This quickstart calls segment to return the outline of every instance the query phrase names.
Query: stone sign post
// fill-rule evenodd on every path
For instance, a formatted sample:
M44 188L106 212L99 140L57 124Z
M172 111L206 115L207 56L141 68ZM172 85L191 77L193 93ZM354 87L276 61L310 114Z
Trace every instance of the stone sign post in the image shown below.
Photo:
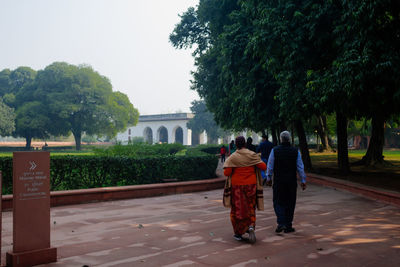
M6 258L7 266L30 266L53 262L57 261L57 248L50 248L50 156L49 152L13 152L13 251L7 253Z

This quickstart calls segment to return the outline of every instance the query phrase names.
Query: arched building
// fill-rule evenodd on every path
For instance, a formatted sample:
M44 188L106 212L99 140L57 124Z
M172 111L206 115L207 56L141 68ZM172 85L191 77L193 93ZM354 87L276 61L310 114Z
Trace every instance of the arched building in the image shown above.
M121 141L123 143L127 143L134 137L140 137L144 138L144 141L148 143L180 143L184 145L201 144L208 142L207 141L205 132L197 136L192 136L192 131L186 127L188 121L195 116L191 113L175 113L173 114L143 115L139 116L138 124L129 128L124 132L117 135L117 141Z

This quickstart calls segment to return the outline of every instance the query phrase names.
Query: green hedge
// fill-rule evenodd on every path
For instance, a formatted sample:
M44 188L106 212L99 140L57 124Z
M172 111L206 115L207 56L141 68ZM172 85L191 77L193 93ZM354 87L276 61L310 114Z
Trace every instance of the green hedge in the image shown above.
M155 144L153 145L145 143L132 143L127 145L123 145L119 144L105 148L93 148L94 153L99 156L116 156L139 157L145 157L162 156L173 155L180 151L184 150L186 148L181 144L177 143L171 144Z
M174 179L181 181L214 178L218 161L217 157L209 155L195 156L167 156L140 158L126 157L87 156L86 155L76 155L72 156L51 156L51 164L50 168L51 176L51 191L91 188L110 186L132 185L158 183L163 182L164 179ZM3 174L3 194L12 194L12 157L0 157L0 169Z
M203 144L195 147L193 147L188 150L189 152L189 154L198 154L197 151L200 151L205 153L214 155L219 154L220 154L220 150L222 146L222 144L219 145L215 144ZM224 144L226 149L227 149L228 145Z

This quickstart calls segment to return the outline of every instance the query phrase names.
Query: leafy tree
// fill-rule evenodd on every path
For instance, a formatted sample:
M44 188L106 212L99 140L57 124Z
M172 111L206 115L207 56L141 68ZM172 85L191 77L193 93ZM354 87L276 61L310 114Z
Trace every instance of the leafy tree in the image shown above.
M1 136L5 136L9 135L14 131L15 127L15 116L14 109L13 109L8 106L3 102L2 98L0 98L0 134Z
M201 100L196 102L196 100L191 103L192 105L190 109L196 115L187 123L187 127L195 133L200 133L206 130L208 139L208 143L217 143L218 138L226 135L224 131L219 127L215 121L212 113L208 111L205 102Z
M370 143L366 154L360 163L367 165L383 163L384 127L386 121L396 114L400 114L400 78L398 74L400 70L400 2L395 0L375 0L373 1L343 1L344 11L342 19L343 23L340 32L343 37L342 47L343 51L336 63L335 68L336 73L341 73L343 78L347 85L348 95L351 100L357 117L371 118L372 131Z
M49 132L70 130L74 136L77 150L80 150L81 138L83 131L89 135L106 135L113 137L118 131L122 131L129 125L133 125L137 122L138 116L138 112L132 105L124 94L112 91L112 86L109 80L95 71L90 66L84 65L76 66L61 62L57 62L48 66L43 70L38 72L34 85L35 90L33 94L35 98L39 100L48 108L50 116L52 122L57 122L57 127L52 127Z
M8 69L3 69L0 73L0 94L1 98L3 96L10 91L10 75L11 71Z
M26 138L26 148L30 150L32 138L38 138L42 139L49 136L48 127L51 123L50 119L47 115L48 113L44 105L38 101L30 101L32 102L27 102L18 107L16 114L16 129L13 136L21 136Z
M236 12L241 6L235 1L201 1L197 9L191 8L181 16L181 23L177 25L174 31L170 36L170 40L176 48L186 48L196 44L197 48L194 53L197 69L193 74L194 78L192 89L196 90L205 101L209 111L213 113L216 122L225 128L239 131L245 129L251 129L255 131L263 131L268 127L277 125L277 120L274 116L276 105L270 105L274 100L274 91L277 85L274 79L266 70L264 66L254 54L245 52L252 30L252 22L240 13Z

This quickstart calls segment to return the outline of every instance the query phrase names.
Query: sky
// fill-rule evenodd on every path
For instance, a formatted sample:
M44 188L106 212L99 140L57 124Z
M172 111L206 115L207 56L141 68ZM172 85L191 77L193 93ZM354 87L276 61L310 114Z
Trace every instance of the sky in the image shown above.
M176 50L169 41L169 35L180 20L179 16L190 7L198 5L198 0L6 0L0 0L0 70L7 68L12 70L20 66L28 66L36 70L44 69L48 65L57 61L63 61L73 65L88 64L99 73L109 78L113 86L113 90L127 94L131 102L141 115L183 112L190 112L191 101L199 98L197 93L190 89L191 71L195 70L192 50Z

